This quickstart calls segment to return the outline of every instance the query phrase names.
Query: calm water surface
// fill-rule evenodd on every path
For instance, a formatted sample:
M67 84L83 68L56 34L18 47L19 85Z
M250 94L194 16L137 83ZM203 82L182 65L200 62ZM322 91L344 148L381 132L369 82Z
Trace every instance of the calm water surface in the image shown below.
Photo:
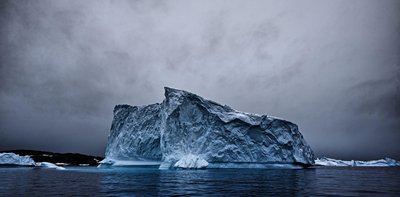
M138 169L134 168L100 169L93 167L75 167L64 170L25 168L0 168L0 196L53 196L57 195L78 196L174 196L178 195L199 196L309 196L400 196L400 168L395 167L381 168L368 168L346 167L339 168L325 167L299 170L233 169L205 170L162 170L146 168Z

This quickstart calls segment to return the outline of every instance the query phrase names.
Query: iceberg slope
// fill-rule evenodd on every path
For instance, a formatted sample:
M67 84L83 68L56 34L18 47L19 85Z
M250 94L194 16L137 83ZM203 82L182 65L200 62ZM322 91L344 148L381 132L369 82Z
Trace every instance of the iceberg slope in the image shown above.
M290 122L265 115L251 114L237 111L229 107L203 98L195 94L166 87L164 101L160 104L155 104L137 107L126 105L117 105L114 110L114 117L109 136L106 152L106 163L113 163L113 160L118 161L124 160L129 161L161 161L163 168L177 167L182 168L202 168L208 166L236 166L242 164L249 166L248 164L299 164L308 166L314 164L314 156L313 152L299 131L297 125ZM225 165L232 163L236 165Z

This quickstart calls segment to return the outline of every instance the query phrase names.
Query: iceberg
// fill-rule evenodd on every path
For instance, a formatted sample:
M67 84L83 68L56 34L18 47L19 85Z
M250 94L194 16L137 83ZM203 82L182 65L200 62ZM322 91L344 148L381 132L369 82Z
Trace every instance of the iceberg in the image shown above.
M323 157L315 160L315 165L322 166L339 166L368 167L385 167L396 166L400 166L400 162L390 158L378 159L380 160L362 161L352 160L350 161L340 160Z
M148 164L152 165L159 163L160 169L179 168L247 168L271 166L286 167L305 167L313 165L315 158L312 150L299 131L297 125L288 121L270 116L241 112L186 91L165 87L165 99L160 103L142 106L116 105L113 112L114 116L108 138L105 158L99 166L104 166Z
M34 160L31 157L27 156L21 156L17 154L11 153L0 153L0 165L6 165L23 166L34 166L35 164Z

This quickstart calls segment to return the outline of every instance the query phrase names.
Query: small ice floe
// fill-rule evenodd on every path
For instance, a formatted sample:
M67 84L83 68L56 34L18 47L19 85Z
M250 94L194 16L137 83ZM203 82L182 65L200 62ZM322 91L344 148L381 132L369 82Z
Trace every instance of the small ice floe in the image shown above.
M61 170L65 170L65 168L63 167L61 167L49 162L37 162L36 165L37 167L44 168L54 169Z

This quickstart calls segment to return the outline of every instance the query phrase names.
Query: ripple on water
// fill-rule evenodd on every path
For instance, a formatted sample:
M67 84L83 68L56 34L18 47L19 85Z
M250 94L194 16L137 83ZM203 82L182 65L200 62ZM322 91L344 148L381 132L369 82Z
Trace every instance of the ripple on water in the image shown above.
M100 169L92 167L71 167L64 171L49 169L19 168L0 168L0 196L16 196L35 195L39 196L48 195L52 196L61 194L75 196L79 195L102 196L133 196L137 195L154 196L188 195L193 196L235 196L242 195L251 196L276 195L301 196L318 195L322 196L331 195L347 196L360 195L386 195L397 196L400 192L399 184L400 168L396 167L384 168L363 168L345 167L339 168L325 167L299 170L269 169L231 169L189 170L163 170L144 168L136 169L132 168Z

